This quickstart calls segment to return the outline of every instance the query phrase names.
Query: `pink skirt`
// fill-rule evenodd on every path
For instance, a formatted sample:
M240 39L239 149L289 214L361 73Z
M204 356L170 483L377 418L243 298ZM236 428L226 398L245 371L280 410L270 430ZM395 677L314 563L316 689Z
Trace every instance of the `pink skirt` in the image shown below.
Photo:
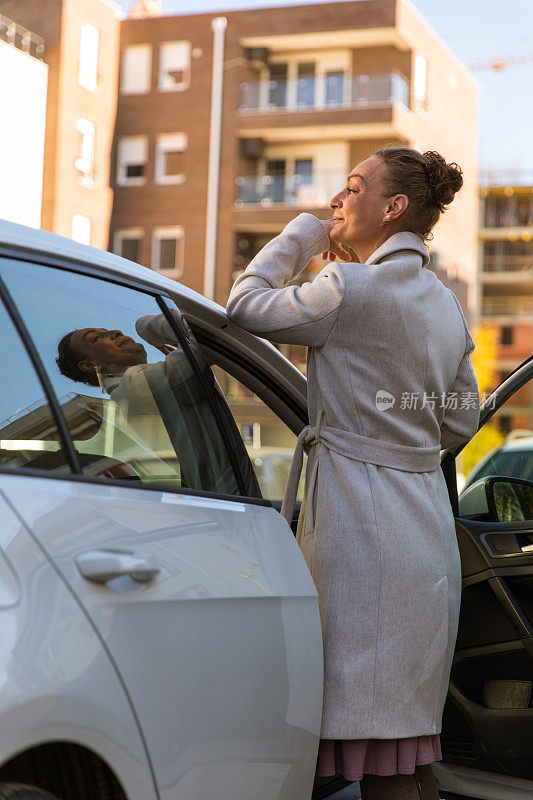
M416 766L431 763L442 759L440 740L439 734L396 739L320 740L316 776L323 777L340 774L350 781L360 781L365 773L384 776L398 774L413 774Z

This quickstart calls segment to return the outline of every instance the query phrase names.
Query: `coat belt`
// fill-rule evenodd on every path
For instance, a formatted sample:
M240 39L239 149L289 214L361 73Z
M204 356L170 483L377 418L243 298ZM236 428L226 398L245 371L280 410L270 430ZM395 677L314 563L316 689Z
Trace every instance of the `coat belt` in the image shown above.
M280 513L291 523L293 517L299 481L303 464L303 452L308 453L313 446L321 445L349 459L378 465L409 472L426 472L436 470L440 464L440 446L431 447L409 446L376 439L322 424L325 412L320 409L316 425L304 427L298 437ZM313 472L308 483L308 494L312 499L314 486L317 477L320 452L320 447L314 461Z

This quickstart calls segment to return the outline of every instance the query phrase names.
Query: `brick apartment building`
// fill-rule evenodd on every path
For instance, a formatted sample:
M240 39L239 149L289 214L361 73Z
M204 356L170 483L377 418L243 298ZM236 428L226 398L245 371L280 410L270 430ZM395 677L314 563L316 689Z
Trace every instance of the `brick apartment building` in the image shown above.
M209 197L209 159L214 38L213 14L193 14L145 19L125 19L121 26L121 71L112 175L115 189L110 241L112 249L168 272L193 288L226 300L233 278L268 239L277 234L294 215L304 210L327 218L329 198L340 189L350 168L377 148L390 144L404 144L423 149L436 149L462 165L466 178L464 188L440 224L431 247L435 271L453 288L466 306L467 290L475 285L477 214L476 140L477 90L468 73L418 15L404 0L361 0L349 2L228 12L225 16L220 154L214 167L219 170L216 239L216 283L212 293L204 276L206 213Z
M478 291L482 324L495 326L497 334L497 345L494 381L498 384L533 352L533 194L532 175L503 174L484 176L480 191L479 268ZM533 429L533 391L529 382L501 412L497 423L504 433L518 429Z
M234 277L265 242L301 210L329 217L328 199L340 189L350 168L377 148L396 143L437 150L463 166L466 184L438 226L431 246L433 270L456 292L465 308L473 303L476 282L478 202L476 164L477 87L466 70L406 0L364 0L227 12L223 18L208 13L121 20L120 8L107 0L0 0L0 10L43 37L49 73L42 227L111 250L160 270L224 303ZM220 125L216 124L217 100L220 104ZM308 274L322 265L311 263Z

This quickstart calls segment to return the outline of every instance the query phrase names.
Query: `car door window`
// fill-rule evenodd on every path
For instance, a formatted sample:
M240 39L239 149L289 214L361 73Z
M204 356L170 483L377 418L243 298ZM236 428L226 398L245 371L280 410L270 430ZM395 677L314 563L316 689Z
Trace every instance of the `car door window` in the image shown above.
M532 384L530 380L512 395L489 419L459 454L457 472L460 515L465 516L479 516L496 521L519 521L533 518L533 427Z
M63 473L71 471L53 415L42 386L35 373L32 363L5 307L0 303L0 374L2 378L2 390L0 394L0 466L12 469L39 469Z
M263 497L278 505L282 502L286 486L297 437L272 409L252 390L216 363L212 368L223 393L235 419L255 472ZM305 470L302 470L297 497L300 502L303 496Z
M490 475L506 476L533 481L533 383L529 381L519 389L493 414L460 453L458 467L458 487L459 491L481 478Z
M127 480L136 485L153 484L225 494L240 494L236 475L220 429L200 376L154 297L142 291L75 272L6 259L0 260L0 273L28 328L55 391L85 474L100 478Z

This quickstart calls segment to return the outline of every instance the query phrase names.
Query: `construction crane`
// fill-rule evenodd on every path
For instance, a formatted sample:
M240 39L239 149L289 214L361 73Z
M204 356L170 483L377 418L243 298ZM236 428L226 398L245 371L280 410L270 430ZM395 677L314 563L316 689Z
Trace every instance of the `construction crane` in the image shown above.
M533 63L533 52L520 55L502 56L502 57L468 63L468 68L473 71L479 71L489 69L497 71L501 71L511 66L521 64Z

